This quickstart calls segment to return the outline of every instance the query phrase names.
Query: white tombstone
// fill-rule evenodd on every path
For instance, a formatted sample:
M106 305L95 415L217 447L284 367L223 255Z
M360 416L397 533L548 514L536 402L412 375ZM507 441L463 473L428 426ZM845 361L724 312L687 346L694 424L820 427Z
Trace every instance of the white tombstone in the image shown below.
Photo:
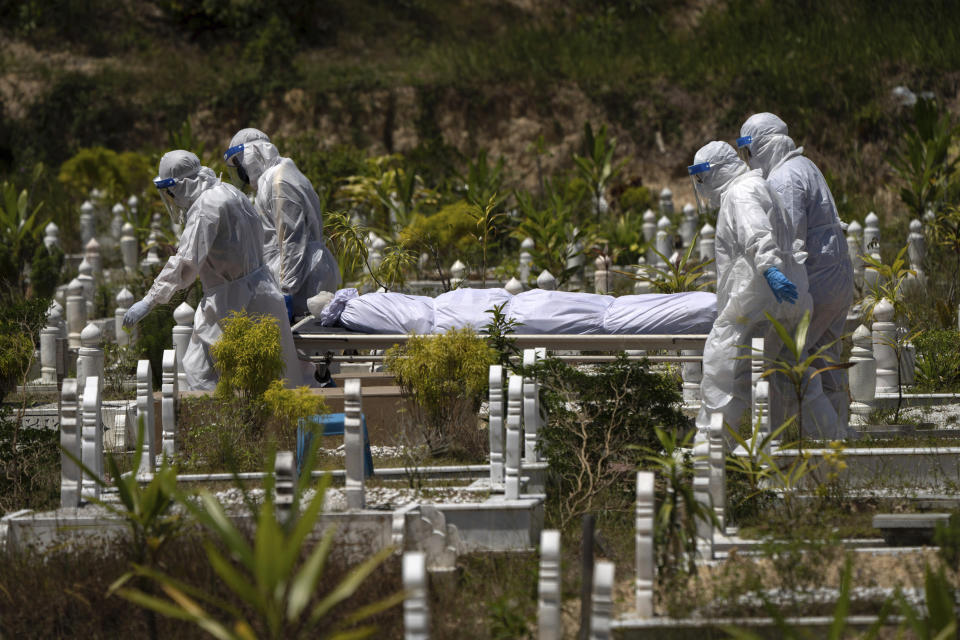
M917 292L926 280L923 268L926 250L926 238L923 231L923 226L920 220L915 219L910 222L907 243L910 267L915 273L908 276L909 287Z
M115 242L119 240L124 222L123 214L124 212L124 205L118 202L113 205L112 212L112 216L110 228L111 237Z
M274 489L275 499L274 503L278 518L282 522L288 522L293 505L296 480L296 466L294 453L290 451L277 451L275 455L274 468Z
M535 379L524 377L523 382L523 418L524 440L524 460L529 463L541 461L537 449L539 430L543 423L540 404L540 385ZM533 367L538 360L542 360L545 356L545 348L525 349L523 353L523 367Z
M710 481L710 495L717 522L722 532L725 526L726 478L725 474L726 466L726 446L725 442L723 414L718 412L711 414L708 436L709 447Z
M653 472L638 472L636 482L635 533L635 560L636 572L635 583L637 616L641 618L649 618L653 616L655 577L654 536L655 501Z
M372 271L378 269L382 262L383 258L383 254L387 246L386 241L378 236L374 236L372 239L368 256L368 262Z
M361 383L359 378L352 378L345 381L344 386L344 438L346 477L345 482L345 492L349 509L363 509L365 505L364 446L362 428Z
M864 254L862 243L862 226L855 220L848 225L846 232L846 238L848 249L848 253L852 263L854 274L854 284L858 289L862 289L864 284L864 264L861 256Z
M95 315L95 301L96 285L91 264L85 255L78 268L78 275L76 279L81 283L83 290L83 296L85 301L87 317L92 319Z
M116 295L116 300L117 306L115 310L114 319L115 336L116 342L119 346L126 346L130 344L131 340L131 335L124 330L123 323L124 316L130 307L134 302L134 295L125 287ZM136 330L135 326L132 331Z
M541 531L538 589L538 640L563 640L562 612L561 569L561 536L559 530L545 530Z
M144 432L142 444L142 454L138 473L142 475L151 473L155 470L157 450L154 426L155 422L154 415L154 408L152 368L149 360L140 360L137 365L136 384L136 411L138 428L142 420Z
M78 402L77 380L73 378L68 378L63 380L60 414L61 476L60 488L61 500L60 506L64 508L80 506L81 476L80 467L66 455L67 451L79 461L82 457L82 416Z
M137 271L137 262L139 255L139 245L133 225L128 222L122 226L119 244L126 277L129 278L133 277Z
M693 458L694 472L693 487L695 499L711 516L714 509L710 490L711 468L709 456L710 452L709 437L707 433L703 435L693 447ZM713 558L713 525L711 520L703 518L696 518L697 549L701 558L709 560Z
M131 213L131 215L136 216L138 210L138 206L139 202L136 195L131 195L127 201L127 206Z
M595 292L599 294L606 294L612 290L612 272L610 271L612 264L612 259L605 253L601 253L595 260L594 284Z
M682 213L683 217L679 231L683 244L684 248L689 247L696 237L698 217L696 209L690 202L683 206Z
M426 555L419 551L408 551L403 554L402 569L403 588L405 593L403 618L404 622L404 640L429 640L430 634L430 620L429 601L427 595L427 584Z
M104 369L104 355L102 347L102 332L95 323L89 322L81 333L80 338L81 345L78 350L77 365L77 372L78 380L86 380L90 378L103 379ZM86 386L84 386L84 394L86 391Z
M533 259L531 251L535 248L535 241L530 237L526 237L522 242L520 246L521 251L519 259L519 271L520 279L524 284L529 281Z
M157 230L151 230L147 243L147 254L140 263L141 272L145 275L149 275L154 267L161 264L157 249L159 234Z
M669 259L673 252L673 237L670 231L671 225L670 219L663 215L658 221L657 225L656 240L656 250L664 256L664 259L656 255L656 264L663 267L666 264L665 259Z
M91 269L91 274L96 281L101 281L103 276L103 266L101 246L96 238L92 238L85 246L85 258L90 263Z
M81 205L80 212L80 217L81 245L86 246L90 239L94 238L96 234L95 227L95 209L93 203L88 200Z
M44 244L48 251L52 251L54 247L60 248L59 227L52 221L46 225L44 238L43 240Z
M769 399L769 379L761 377L765 368L763 359L764 351L764 338L752 338L750 355L751 361L751 380L753 404L753 410L752 415L754 424L760 423L760 433L770 433L771 429L780 425L771 425Z
M682 395L684 403L691 405L697 405L700 401L700 389L703 369L702 360L696 361L684 361L681 368L682 374ZM681 355L687 357L702 357L702 350L682 350Z
M513 295L517 295L523 292L524 288L523 284L520 280L513 276L506 284L504 288L509 293Z
M68 337L70 348L80 348L80 335L86 325L87 311L86 299L83 294L83 286L81 282L78 278L74 278L68 285L66 303L66 313Z
M651 209L647 209L643 214L642 231L647 248L645 255L646 263L651 265L656 264L656 256L652 250L655 246L656 235L657 231L657 221L655 213Z
M549 271L545 269L540 274L537 279L537 287L544 290L556 290L557 286L557 280Z
M103 471L103 434L101 412L101 399L100 395L101 381L97 376L86 377L82 401L82 427L81 460L86 467L102 480L104 476ZM81 499L85 501L96 500L100 498L100 486L89 477L84 477L81 481Z
M701 229L699 238L700 258L702 262L713 261L704 268L704 278L708 281L715 281L717 277L716 264L716 251L715 228L707 222Z
M864 253L869 253L873 250L879 251L880 243L880 237L879 218L875 212L869 212L865 218L865 224L863 232L863 249Z
M849 411L851 425L860 426L869 424L869 417L873 410L877 384L877 375L876 362L873 355L872 336L870 329L861 324L853 334L853 345L849 361L853 364L849 371L849 387L852 400Z
M661 191L659 197L659 209L661 214L668 216L672 215L674 212L674 205L672 192L668 187L664 187Z
M466 278L466 271L467 273L466 265L458 258L450 268L451 280L450 284L453 289L460 287L464 282Z
M639 258L640 263L636 267L635 272L638 277L634 282L634 289L633 293L639 295L652 293L652 287L649 281L640 278L645 277L645 258L641 255Z
M175 309L173 314L176 324L172 329L172 340L176 352L178 367L178 375L180 388L185 390L189 389L184 368L184 357L188 348L193 331L195 310L185 301Z
M52 304L47 314L47 323L40 333L40 351L41 371L40 380L41 384L57 384L57 341L61 334L61 330L54 315L56 310Z
M162 439L160 454L169 458L173 457L175 453L176 421L176 416L178 400L178 378L176 350L164 350L162 354L161 399Z
M523 396L523 380L521 376L514 375L509 377L506 432L505 481L505 499L510 500L515 500L519 498L520 490L521 440L521 427Z
M594 568L589 640L611 640L611 626L613 614L613 589L615 574L615 565L608 561L598 561Z
M488 408L490 455L490 478L491 488L499 487L504 484L504 407L503 384L503 369L501 365L490 365L489 376L489 399Z
M876 393L897 393L899 382L898 365L895 347L896 341L896 325L893 321L894 317L894 307L888 299L884 298L875 306L873 314L872 343L876 369Z

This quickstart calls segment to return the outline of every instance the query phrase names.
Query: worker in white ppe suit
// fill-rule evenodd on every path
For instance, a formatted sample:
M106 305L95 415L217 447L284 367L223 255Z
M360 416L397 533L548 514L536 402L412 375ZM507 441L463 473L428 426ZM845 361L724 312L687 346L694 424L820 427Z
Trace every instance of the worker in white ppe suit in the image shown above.
M155 305L168 303L175 292L192 284L198 276L203 286L203 296L196 310L193 332L183 359L183 366L189 390L213 390L218 379L209 350L222 334L219 323L233 311L244 310L251 314L262 314L275 317L280 330L281 346L288 384L299 385L304 383L282 296L272 275L263 260L263 232L257 215L248 199L237 189L220 181L211 169L202 165L195 154L181 149L165 153L159 164L159 175L153 180L174 221L184 224L177 251L167 262L142 300L131 306L124 317L123 326L136 325Z
M808 345L813 352L828 345L825 354L834 362L841 361L842 341L846 317L854 297L853 269L841 223L832 194L821 172L788 135L787 125L775 114L759 113L752 116L743 124L738 144L740 154L753 169L760 169L770 185L779 197L793 229L794 237L804 241L808 257L805 265L814 308L807 336ZM833 406L842 425L847 425L849 400L846 369L825 371L819 375L823 390ZM826 366L826 361L820 359L814 366L818 369Z
M802 262L806 256L792 240L785 214L759 171L751 171L728 143L714 141L699 149L689 170L700 209L719 209L716 227L717 316L704 348L700 412L697 419L698 429L708 429L712 412L721 412L726 423L735 428L747 417L751 405L750 364L750 343L752 338L764 336L766 357L780 357L782 344L765 317L765 311L792 330L805 311L812 307ZM819 424L821 429L836 421L835 413L819 389L809 389L805 407L813 403L814 411L804 413L804 432ZM785 381L773 376L770 380L771 426L782 424L786 390Z
M263 132L251 127L238 132L231 141L230 146L223 156L236 186L249 185L256 189L255 205L263 223L265 259L292 308L291 316L308 314L306 300L321 291L335 292L340 284L340 272L335 258L324 243L321 203L313 186L290 158L281 157L277 149Z

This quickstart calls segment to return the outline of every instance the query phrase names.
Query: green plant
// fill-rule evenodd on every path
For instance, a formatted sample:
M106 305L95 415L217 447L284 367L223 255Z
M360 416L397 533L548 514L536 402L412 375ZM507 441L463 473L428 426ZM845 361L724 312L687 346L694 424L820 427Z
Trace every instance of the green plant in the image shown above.
M317 485L315 493L302 512L298 512L299 498L311 474L304 474L296 487L291 517L280 516L273 496L274 481L272 464L264 486L264 498L252 514L257 527L249 542L213 495L203 489L195 499L179 493L177 499L204 528L212 538L205 546L207 560L219 579L242 604L242 608L209 594L206 587L190 585L151 567L134 563L132 574L155 581L166 597L158 597L134 588L120 587L116 593L132 602L167 616L190 621L217 639L234 639L316 637L317 631L330 640L371 637L377 627L357 625L374 614L394 606L402 600L402 592L360 608L333 626L326 622L331 612L348 601L364 581L394 550L388 546L373 554L317 601L315 595L333 546L335 529L327 526L320 540L308 551L310 535L318 523L330 477L328 473Z
M535 205L532 196L518 191L516 195L523 218L513 234L521 241L527 237L533 238L535 244L531 252L535 268L548 270L557 280L558 287L564 285L575 272L575 268L567 266L575 255L574 244L584 236L583 232L573 224L573 204L565 199L555 184L550 183L545 200L546 206L541 208ZM531 278L535 279L538 274L531 272Z
M329 410L323 397L312 392L308 387L304 386L294 389L285 388L282 382L274 379L263 396L265 407L272 415L279 427L279 435L282 442L280 446L285 447L294 435L301 420L314 415L328 414Z
M608 136L606 124L602 125L595 135L592 125L588 122L584 124L583 156L574 153L573 158L578 174L590 187L596 219L600 221L600 203L609 184L619 173L626 163L625 159L616 164L612 163L616 147L616 138Z
M761 377L781 376L791 385L794 393L798 434L798 447L802 455L803 435L803 400L811 380L825 371L849 368L851 363L836 363L833 358L826 353L835 341L822 346L809 355L806 347L807 335L810 323L810 312L806 310L797 325L793 336L789 334L785 326L767 312L765 314L781 341L784 349L775 357L759 354L767 364ZM820 360L827 365L816 369L812 369Z
M341 274L354 272L361 265L377 286L387 291L402 286L405 278L405 271L416 263L416 254L405 247L402 243L388 246L383 255L379 264L375 268L370 266L368 249L365 242L370 229L354 223L344 212L330 212L327 217L325 230L340 261Z
M151 187L150 180L155 174L153 161L145 154L132 151L119 152L100 146L80 149L61 165L57 179L74 199L86 198L92 189L97 188L105 191L108 202L123 201L131 194L141 194ZM202 147L172 145L171 149L186 149L197 152L201 158Z
M956 589L946 576L943 566L935 572L929 567L925 567L924 591L926 607L926 615L913 607L900 592L896 594L901 614L906 619L902 627L910 629L918 640L948 640L956 637L958 629L956 610Z
M648 282L657 293L677 293L689 291L701 291L709 289L716 282L705 280L705 269L713 260L703 262L692 260L693 250L696 245L696 235L682 256L675 262L671 261L670 257L662 254L654 248L649 248L664 262L665 268L644 264L640 266L642 273L637 274L619 271L616 272L632 279Z
M496 211L502 203L497 193L493 193L486 203L479 203L475 205L477 210L470 213L476 221L476 238L481 246L482 257L481 266L481 287L486 288L488 246L492 237L497 234L499 221L506 217L505 213Z
M0 187L0 279L8 283L14 283L20 294L26 294L27 263L34 254L41 234L48 219L39 217L43 206L42 202L34 206L31 202L30 195L26 189L18 190L15 184L4 181ZM37 165L37 170L42 171L42 165Z
M864 633L852 637L848 628L852 596L853 563L851 554L846 554L841 575L839 595L834 606L831 623L826 636L820 632L816 635L802 628L791 625L782 611L781 607L765 598L764 606L776 625L779 636L785 640L805 640L813 638L825 638L829 640L843 640L854 637L858 640L870 640L880 637L880 631L889 616L891 604L889 599L884 602L877 618ZM746 629L725 626L724 630L735 640L759 640L764 637Z
M497 361L497 355L485 341L467 327L432 336L410 336L405 345L396 345L386 351L385 367L395 375L405 397L412 399L412 411L416 426L433 455L459 450L469 456L478 456L484 450L485 434L480 431L477 421L477 410L487 391L489 366Z
M271 421L267 417L264 403L256 399L250 400L233 397L207 397L183 398L179 409L176 449L176 463L185 472L222 472L226 470L242 472L261 470L267 462L264 456L270 447L271 440L280 444L283 439L270 432Z
M676 577L682 573L691 576L696 574L697 536L697 520L703 520L717 524L716 516L711 506L698 502L693 489L693 466L695 459L684 450L691 449L695 432L691 429L682 438L675 432L665 430L654 426L659 447L640 447L644 452L643 461L665 479L665 492L656 514L654 530L656 565L658 577L661 581Z
M916 350L916 388L918 392L953 392L960 389L960 332L953 329L928 329L913 339Z
M464 199L442 207L439 211L431 215L415 214L410 224L400 232L399 237L401 244L426 252L430 256L436 276L441 282L445 290L449 290L449 281L446 275L446 269L457 259L462 259L469 264L477 252L476 220L469 203Z
M539 428L540 450L549 464L554 487L547 493L557 502L550 505L558 514L561 529L602 505L605 511L628 509L634 498L629 489L631 473L640 461L641 454L630 445L655 446L658 441L654 429L662 427L668 433L681 432L689 427L689 421L680 410L680 395L675 383L667 376L651 371L647 361L633 362L622 355L615 362L599 365L588 371L573 367L551 357L521 371L522 375L535 377L541 382L541 399L545 414L551 418Z
M762 430L763 423L759 415L753 423L749 437L745 437L737 430L725 425L728 437L743 451L741 455L727 454L725 465L727 471L731 472L728 489L731 520L735 522L754 514L759 513L770 507L775 495L768 487L773 472L768 454L770 447L792 424L793 418L769 432Z
M934 543L938 548L938 554L947 566L956 571L960 570L960 512L955 512L950 515L949 520L945 523L941 522L937 523L934 534Z
M280 344L280 332L274 317L266 315L248 315L245 311L233 312L221 322L222 336L210 347L211 355L220 378L217 384L216 392L219 397L231 397L235 395L248 400L261 396L267 389L272 381L283 375L284 367Z
M131 345L122 346L115 343L108 342L103 345L104 359L104 388L106 392L122 397L125 391L124 382L135 376L138 359L136 349Z
M508 337L515 332L518 321L503 312L508 303L504 302L485 311L491 315L491 320L485 327L486 340L491 349L498 355L500 365L507 369L513 369L511 359L520 356L521 350L517 347L515 338Z

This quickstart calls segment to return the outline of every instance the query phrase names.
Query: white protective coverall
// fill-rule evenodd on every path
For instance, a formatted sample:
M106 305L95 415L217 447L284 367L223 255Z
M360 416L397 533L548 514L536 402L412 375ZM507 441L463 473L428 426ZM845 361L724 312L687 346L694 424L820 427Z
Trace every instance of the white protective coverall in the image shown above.
M776 114L759 113L750 117L741 128L741 137L749 136L750 167L761 170L780 199L794 230L794 237L804 240L808 258L805 264L814 308L807 337L811 353L831 343L824 353L835 362L841 361L843 331L847 314L854 298L853 268L842 226L832 194L821 172L788 135L787 125ZM824 371L820 376L823 391L834 407L841 425L847 424L849 399L846 369ZM813 366L820 368L827 365L823 359Z
M255 204L263 225L265 260L279 283L283 293L292 297L294 316L308 314L306 300L321 291L335 292L340 283L340 273L336 259L324 242L321 203L313 186L291 159L282 157L264 133L249 127L237 133L231 141L231 149L242 144L240 162L256 191Z
M263 260L263 232L257 214L244 194L231 185L222 182L189 151L170 151L160 161L158 179L176 178L178 183L174 190L176 204L186 212L186 223L180 238L177 253L170 257L143 299L150 306L167 303L176 291L189 286L198 276L203 286L203 296L196 310L193 331L183 362L188 389L212 391L218 380L209 349L223 333L219 324L232 311L244 310L252 314L263 314L275 317L280 331L281 345L288 385L296 386L313 382L301 379L302 371L293 340L283 298L272 275Z
M768 312L792 332L804 312L812 307L803 266L804 254L792 240L787 219L779 203L759 170L751 171L728 143L714 141L701 148L695 156L695 164L709 162L710 170L704 173L701 193L713 208L719 207L716 228L717 316L704 348L700 412L697 418L698 429L708 429L711 413L720 411L729 425L735 428L751 408L750 360L739 357L751 355L749 347L751 338L764 336L766 357L781 357L782 344L763 313ZM836 422L835 413L813 379L805 399L804 431L822 430ZM764 276L769 267L776 267L796 285L799 296L795 304L778 303ZM784 381L774 376L770 382L771 426L776 429L789 414L784 404L789 400Z

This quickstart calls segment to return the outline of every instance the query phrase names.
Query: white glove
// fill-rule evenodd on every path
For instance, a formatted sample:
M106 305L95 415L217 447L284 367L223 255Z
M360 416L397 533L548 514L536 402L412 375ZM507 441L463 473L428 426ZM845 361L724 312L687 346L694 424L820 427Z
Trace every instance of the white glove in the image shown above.
M145 316L149 313L153 306L153 303L145 299L142 299L131 306L124 315L123 322L123 327L129 327L135 325Z

